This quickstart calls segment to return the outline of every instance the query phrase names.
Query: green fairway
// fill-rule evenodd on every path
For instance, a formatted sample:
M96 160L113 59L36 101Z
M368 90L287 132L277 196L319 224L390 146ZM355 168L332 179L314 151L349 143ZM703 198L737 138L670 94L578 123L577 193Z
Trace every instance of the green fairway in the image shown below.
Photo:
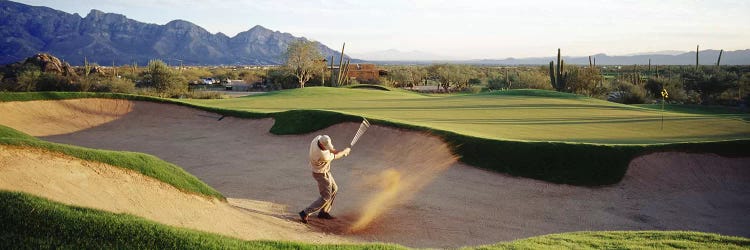
M297 109L314 109L329 110L412 125L423 126L481 138L509 140L577 142L605 144L643 144L714 141L750 138L750 115L738 113L726 114L675 112L663 112L653 109L620 104L568 94L539 90L517 90L469 95L424 95L402 91L387 91L367 89L309 87L240 98L213 100L190 100L186 102L221 108L269 113ZM664 128L660 128L663 114Z

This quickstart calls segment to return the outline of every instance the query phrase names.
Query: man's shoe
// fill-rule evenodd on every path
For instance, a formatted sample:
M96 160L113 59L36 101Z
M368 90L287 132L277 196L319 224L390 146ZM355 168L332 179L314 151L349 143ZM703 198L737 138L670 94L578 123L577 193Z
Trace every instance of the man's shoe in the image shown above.
M308 218L308 214L303 210L304 211L299 212L299 215L301 219L301 222L306 224L308 223L307 216Z
M335 217L331 216L329 213L325 212L319 212L317 217L323 219L335 219Z

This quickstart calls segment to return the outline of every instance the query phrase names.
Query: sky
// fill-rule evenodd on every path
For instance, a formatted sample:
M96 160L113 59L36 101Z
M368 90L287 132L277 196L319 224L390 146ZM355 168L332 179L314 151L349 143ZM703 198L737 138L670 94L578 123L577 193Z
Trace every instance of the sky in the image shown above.
M202 27L212 33L221 32L231 37L256 25L318 41L336 50L346 41L346 54L360 54L393 49L401 51L417 51L447 59L493 59L554 56L558 47L562 49L564 55L581 56L603 53L616 55L667 50L692 51L698 43L704 49L738 50L750 48L750 0L622 0L616 1L592 0L588 1L564 0L451 0L381 0L369 1L347 0L309 0L305 1L277 0L18 0L25 4L48 7L85 16L92 9L121 14L141 22L163 24L176 19L186 20Z

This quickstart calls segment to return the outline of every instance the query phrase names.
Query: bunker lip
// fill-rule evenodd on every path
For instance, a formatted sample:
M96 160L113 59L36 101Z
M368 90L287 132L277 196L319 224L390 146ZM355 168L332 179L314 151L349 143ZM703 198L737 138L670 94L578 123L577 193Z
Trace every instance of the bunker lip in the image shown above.
M642 156L633 160L622 182L608 187L591 188L552 184L530 179L512 177L452 162L420 180L428 180L409 197L387 207L362 229L357 231L349 230L364 211L364 205L388 186L366 181L390 170L397 171L400 180L422 176L424 166L435 166L455 158L439 138L422 133L373 125L359 141L350 155L333 163L333 174L340 188L332 214L340 218L332 222L322 221L312 216L311 223L316 230L340 235L325 234L324 238L343 237L349 240L391 242L413 247L453 247L490 244L545 234L576 231L619 230L690 230L748 237L750 220L745 214L750 208L750 165L750 158L726 158L710 154L659 153ZM218 122L219 115L182 106L135 101L129 101L133 109L117 119L71 133L46 136L45 140L96 148L145 152L178 165L230 198L268 202L283 207L278 213L263 216L289 218L318 197L317 190L306 162L309 139L318 134L329 134L337 147L347 143L358 128L359 123L341 123L311 134L278 136L268 132L273 124L273 119L252 120L227 117ZM36 110L34 104L17 108L29 108L28 119L43 124L66 118ZM258 210L250 203L249 210ZM100 109L110 109L105 103Z

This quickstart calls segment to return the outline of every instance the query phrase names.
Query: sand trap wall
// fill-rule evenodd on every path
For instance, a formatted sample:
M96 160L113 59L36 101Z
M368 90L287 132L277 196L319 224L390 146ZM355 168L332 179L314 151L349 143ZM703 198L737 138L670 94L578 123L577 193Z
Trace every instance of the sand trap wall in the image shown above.
M74 133L83 130L99 126L121 118L133 110L133 102L128 100L116 99L74 99L68 100L29 101L21 102L0 102L0 125L8 126L33 136L47 136Z

